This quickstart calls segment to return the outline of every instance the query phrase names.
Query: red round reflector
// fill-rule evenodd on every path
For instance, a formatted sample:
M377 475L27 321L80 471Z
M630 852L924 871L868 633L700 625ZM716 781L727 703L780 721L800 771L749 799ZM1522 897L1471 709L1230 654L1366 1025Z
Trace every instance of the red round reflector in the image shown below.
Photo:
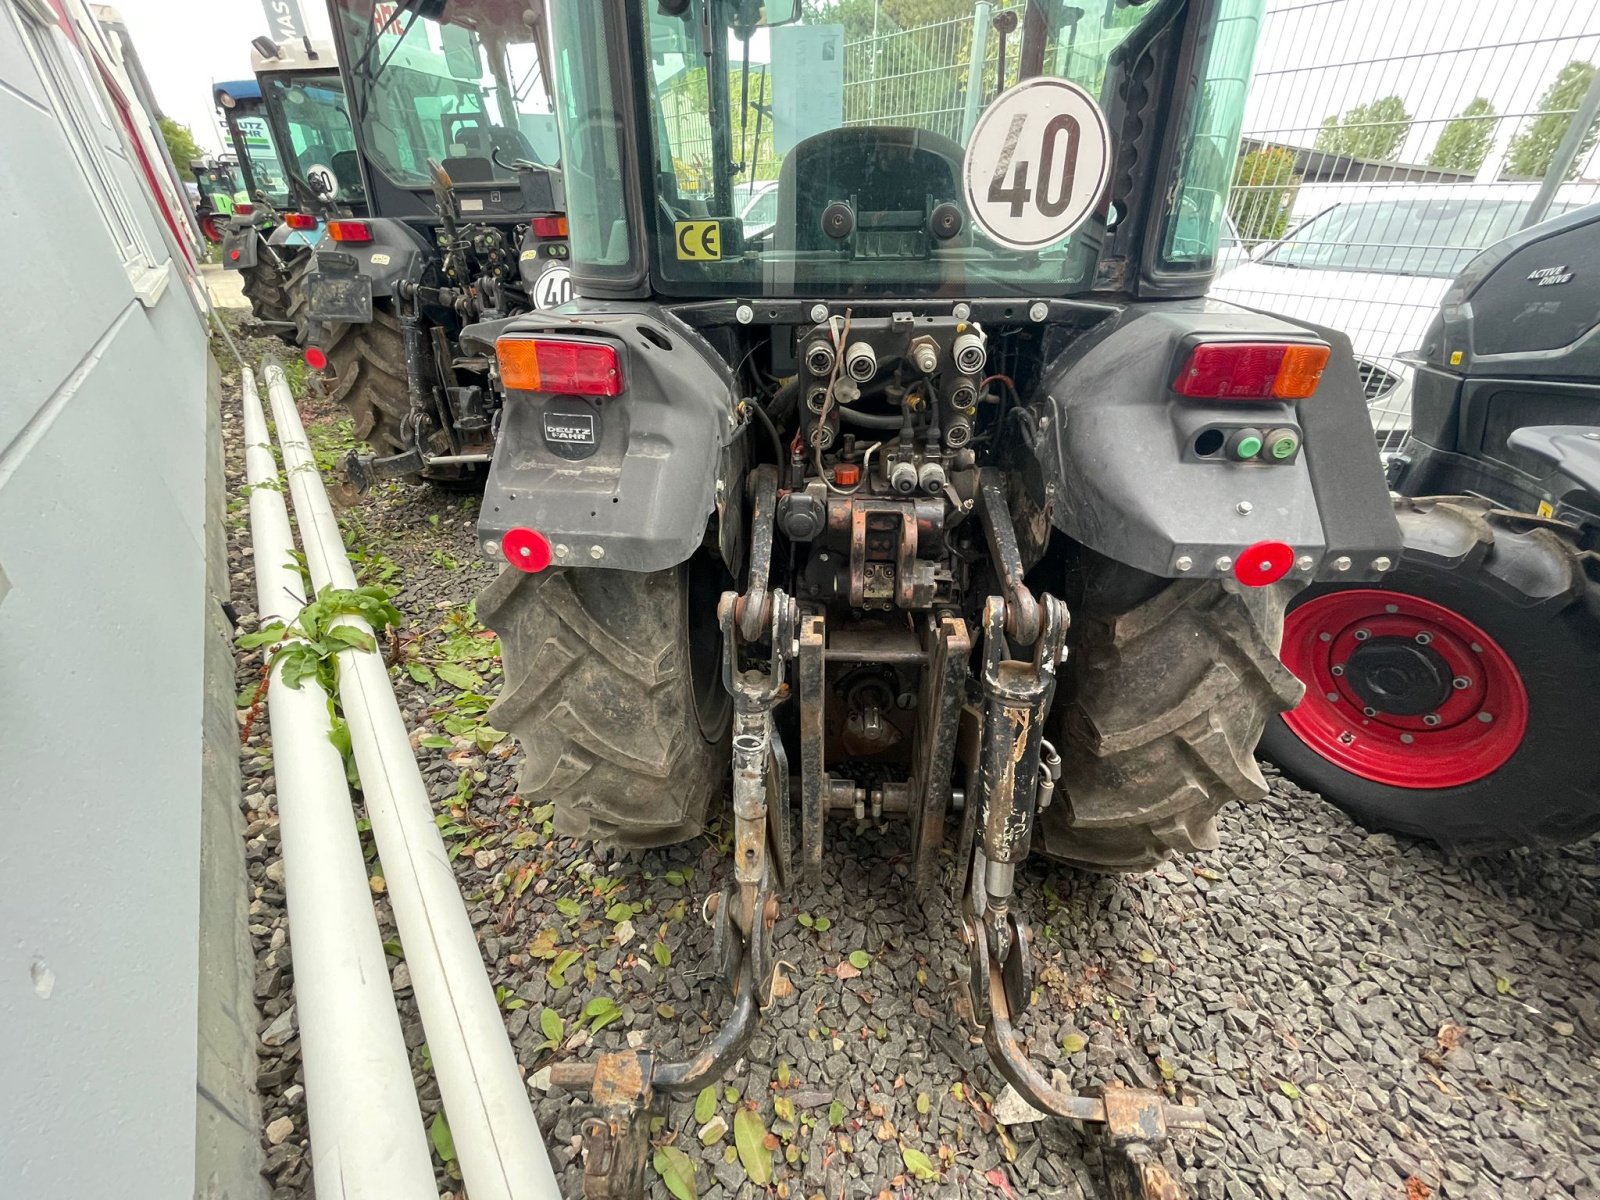
M1269 585L1284 577L1293 566L1295 554L1292 548L1284 543L1276 541L1262 541L1239 552L1234 565L1234 573L1239 582L1249 587L1261 587Z
M322 370L326 368L328 362L326 354L319 348L309 345L305 350L304 355L305 362L314 370Z
M230 252L230 259L237 261L241 256L241 250L235 249Z
M502 552L511 565L525 572L534 573L541 571L550 565L552 558L551 543L541 534L528 528L515 528L508 531L501 539Z

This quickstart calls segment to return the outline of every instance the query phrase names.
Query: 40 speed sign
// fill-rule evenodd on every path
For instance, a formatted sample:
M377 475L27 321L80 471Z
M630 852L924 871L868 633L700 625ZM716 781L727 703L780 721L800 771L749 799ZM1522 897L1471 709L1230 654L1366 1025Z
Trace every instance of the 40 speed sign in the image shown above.
M1108 181L1111 163L1110 133L1104 116L1093 97L1077 84L1060 78L1038 77L1020 82L997 97L982 113L969 139L964 162L964 181L968 208L978 226L993 240L1015 250L1036 250L1055 243L1076 229L1092 212Z

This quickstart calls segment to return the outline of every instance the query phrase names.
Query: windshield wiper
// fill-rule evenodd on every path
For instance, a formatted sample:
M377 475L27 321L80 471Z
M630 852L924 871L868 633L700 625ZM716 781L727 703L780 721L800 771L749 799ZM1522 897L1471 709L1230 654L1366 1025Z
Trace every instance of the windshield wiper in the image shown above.
M410 11L409 19L399 33L393 46L383 60L374 68L372 62L380 34L394 22L394 15L390 16L380 29L376 24L377 6L378 0L373 0L366 26L371 32L360 59L352 69L352 76L366 85L358 91L358 120L364 121L368 108L370 93L420 17L420 11Z

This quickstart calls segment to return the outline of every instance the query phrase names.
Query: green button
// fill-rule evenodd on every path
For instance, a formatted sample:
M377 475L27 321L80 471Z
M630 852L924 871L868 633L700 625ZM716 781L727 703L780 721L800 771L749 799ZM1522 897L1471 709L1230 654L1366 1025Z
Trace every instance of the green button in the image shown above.
M1298 440L1292 437L1286 436L1275 440L1270 447L1270 456L1280 460L1291 457L1298 448Z
M1235 447L1236 452L1240 459L1248 459L1257 456L1262 448L1262 442L1259 437L1247 436L1238 440Z

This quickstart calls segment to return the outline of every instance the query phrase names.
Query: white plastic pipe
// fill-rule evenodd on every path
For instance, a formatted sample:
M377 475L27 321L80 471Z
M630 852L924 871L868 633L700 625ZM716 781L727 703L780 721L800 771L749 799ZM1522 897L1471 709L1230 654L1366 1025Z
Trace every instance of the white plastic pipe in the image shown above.
M339 695L351 736L365 800L463 1177L472 1200L559 1200L560 1193L472 927L381 654L351 649L340 654ZM264 371L296 515L315 589L352 589L357 586L340 531L280 365L268 359ZM366 630L365 622L347 617L349 623Z
M283 684L276 666L267 691L288 912L293 939L294 984L317 1195L335 1200L438 1200L433 1168L383 950L341 756L329 740L328 696L314 680L303 681L297 690ZM304 583L289 561L294 544L254 376L243 369L244 436L259 615L262 623L293 622L303 604Z

